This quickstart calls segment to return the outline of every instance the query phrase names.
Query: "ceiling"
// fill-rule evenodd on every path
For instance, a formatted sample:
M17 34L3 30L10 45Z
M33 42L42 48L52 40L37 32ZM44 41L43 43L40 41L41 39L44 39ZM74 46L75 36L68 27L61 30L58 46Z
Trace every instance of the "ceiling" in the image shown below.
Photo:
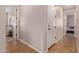
M75 9L77 7L74 5L60 5L60 8L61 6L64 10Z

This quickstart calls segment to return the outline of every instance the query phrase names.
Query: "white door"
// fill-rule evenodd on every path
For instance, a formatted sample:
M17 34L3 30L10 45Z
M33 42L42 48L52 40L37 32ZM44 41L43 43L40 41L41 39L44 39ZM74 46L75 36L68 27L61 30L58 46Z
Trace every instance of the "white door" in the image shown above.
M48 24L47 28L48 28L47 32L47 36L48 44L47 43L48 47L48 48L58 41L59 41L59 38L60 40L63 36L63 12L62 8L57 6L56 7L52 6L54 7L50 6L49 5L48 12Z
M63 36L63 11L61 7L57 7L56 12L56 40L57 38L56 42L60 40Z
M55 16L56 18L56 12L54 11L56 11L54 6L48 6L48 19L47 24L48 22L47 27L47 46L48 48L52 46L55 42L56 32L56 21Z
M6 29L6 20L7 18L5 13L4 6L0 5L0 53L5 53L6 51L5 52L6 48L6 43L5 45L6 41L5 39Z

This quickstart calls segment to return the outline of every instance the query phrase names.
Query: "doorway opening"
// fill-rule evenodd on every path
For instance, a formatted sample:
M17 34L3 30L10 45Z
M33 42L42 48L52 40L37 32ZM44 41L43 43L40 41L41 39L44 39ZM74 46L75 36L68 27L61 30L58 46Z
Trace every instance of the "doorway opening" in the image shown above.
M19 38L19 30L21 30L19 29L20 24L19 24L19 7L14 5L8 5L8 6L5 6L5 14L6 14L6 33L5 34L6 34L6 52L12 52L13 51L13 49L15 50L14 48L17 46L17 42ZM13 49L12 48L13 48Z
M75 35L74 34L74 15L67 15L67 29L66 33L69 34Z
M16 6L6 6L5 8L5 12L7 17L6 22L6 40L9 41L16 39L17 39L17 15Z
M20 28L20 24L19 20L20 22L19 17L19 6L8 5L6 6L5 7L6 20L6 34L5 32L6 36L6 42L8 42L15 41L19 39L19 32Z

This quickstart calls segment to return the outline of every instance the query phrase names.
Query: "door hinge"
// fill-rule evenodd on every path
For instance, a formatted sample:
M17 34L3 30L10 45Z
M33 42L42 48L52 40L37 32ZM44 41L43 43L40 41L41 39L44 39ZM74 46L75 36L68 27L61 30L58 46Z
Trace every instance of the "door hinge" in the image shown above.
M55 38L56 40L56 35Z
M17 20L17 17L16 18Z
M56 19L56 16L55 17Z
M49 24L48 27L50 26Z
M18 10L17 8L16 11Z
M56 29L56 26L55 27Z
M17 29L17 26L16 27Z
M17 33L16 36L17 38Z

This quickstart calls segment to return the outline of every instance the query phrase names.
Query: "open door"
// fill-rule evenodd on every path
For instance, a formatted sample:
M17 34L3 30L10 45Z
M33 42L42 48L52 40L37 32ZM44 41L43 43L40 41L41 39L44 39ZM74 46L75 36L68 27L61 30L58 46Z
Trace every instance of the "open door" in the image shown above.
M19 6L15 6L9 5L10 6L5 6L5 11L7 15L7 19L6 28L6 35L12 38L13 39L18 39L19 37L19 25L20 27L19 20Z

